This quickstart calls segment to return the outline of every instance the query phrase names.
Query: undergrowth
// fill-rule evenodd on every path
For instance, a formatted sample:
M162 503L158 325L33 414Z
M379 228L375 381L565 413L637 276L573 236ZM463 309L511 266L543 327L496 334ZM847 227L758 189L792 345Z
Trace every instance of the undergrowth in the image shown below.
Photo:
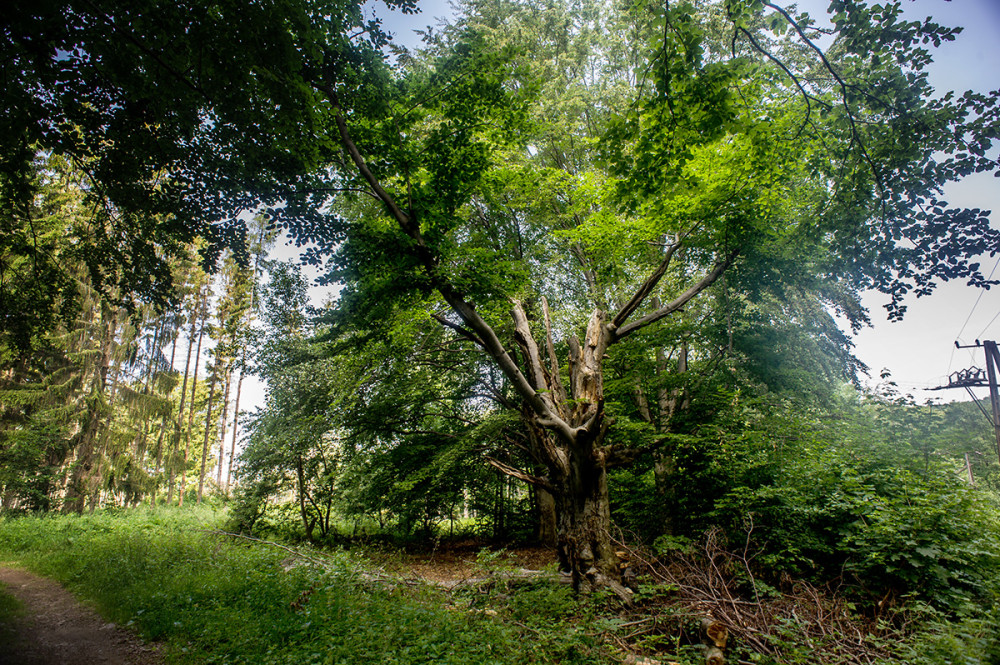
M137 628L145 637L166 642L172 663L279 665L336 664L477 664L540 663L595 664L612 662L599 641L573 615L574 604L565 597L548 613L545 605L530 607L515 602L516 614L525 620L508 620L429 586L385 583L371 578L345 553L324 553L322 569L309 565L289 567L289 552L212 533L222 516L209 510L186 512L163 510L72 516L27 517L0 521L0 553L36 572L56 579L78 594L93 600L109 619Z
M388 575L354 554L255 542L216 531L226 520L223 512L204 506L182 511L168 509L108 512L91 515L23 517L0 520L0 557L57 580L77 594L94 602L106 617L167 645L168 660L177 664L329 665L352 664L536 664L594 665L617 662L704 663L699 624L709 616L729 626L728 660L764 665L847 663L927 665L1000 663L999 614L995 605L957 614L914 601L877 617L858 614L842 596L801 583L774 589L755 579L745 553L726 552L709 536L700 550L646 563L638 551L628 555L645 570L633 609L622 611L598 594L577 598L567 586L540 579L520 580L503 553L481 552L476 568L486 582L448 589ZM20 611L16 602L0 593L0 626Z

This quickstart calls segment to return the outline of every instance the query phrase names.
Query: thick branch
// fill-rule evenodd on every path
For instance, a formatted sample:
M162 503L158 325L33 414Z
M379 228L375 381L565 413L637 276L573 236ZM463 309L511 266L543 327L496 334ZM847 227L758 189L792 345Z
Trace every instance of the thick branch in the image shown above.
M539 349L534 339L524 310L520 302L515 301L511 313L515 326L515 337L525 356L530 379L536 391L548 391L549 387Z
M566 403L566 392L561 380L560 370L557 356L555 352L552 331L550 311L546 297L542 296L542 303L546 332L546 348L549 360L550 385L557 407Z
M680 309L695 297L718 280L733 262L738 254L738 250L734 250L724 261L716 265L714 269L674 300L663 307L633 322L613 331L614 341L618 341L631 333L659 320Z
M487 457L487 462L492 466L507 475L544 489L553 494L557 494L556 488L546 479L526 473L491 457Z
M475 343L481 347L485 347L484 342L473 332L461 326L450 321L446 318L436 313L432 313L431 316L442 325L456 331L460 335L464 338Z
M482 346L511 382L515 390L529 405L543 426L551 427L570 443L575 436L571 427L544 401L530 384L508 353L492 328L451 284L441 279L438 273L436 260L421 234L416 222L403 211L369 168L351 136L345 120L336 91L328 84L316 82L315 86L326 95L335 112L334 116L340 138L357 169L403 230L415 242L415 250L438 291L464 322L482 340Z
M636 310L654 289L666 272L674 255L681 245L680 241L671 244L659 265L630 299L613 318L611 323L615 328L619 328L627 321L629 316Z

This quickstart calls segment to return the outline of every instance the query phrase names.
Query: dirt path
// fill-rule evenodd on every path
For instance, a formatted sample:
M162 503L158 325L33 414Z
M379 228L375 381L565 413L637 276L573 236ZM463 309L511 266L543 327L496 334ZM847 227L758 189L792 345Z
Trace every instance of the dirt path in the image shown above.
M155 648L145 644L131 633L111 623L106 622L92 610L82 605L68 592L51 580L41 578L16 568L0 567L0 582L6 592L16 597L24 604L26 611L15 626L19 639L12 645L0 643L0 665L162 665L164 661Z

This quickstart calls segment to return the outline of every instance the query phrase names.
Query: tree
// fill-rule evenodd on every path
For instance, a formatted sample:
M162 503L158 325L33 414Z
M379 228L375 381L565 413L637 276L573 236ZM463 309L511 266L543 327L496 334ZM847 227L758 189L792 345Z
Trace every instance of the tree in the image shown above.
M571 11L555 7L544 38L588 53L576 78L599 93L542 113L544 85L525 64L535 42L501 30L506 18L546 7L498 3L486 9L469 5L466 19L444 34L423 59L402 57L393 69L380 57L381 33L360 20L358 6L302 1L233 14L200 6L182 18L133 7L103 14L80 8L85 37L106 24L144 26L154 38L168 25L182 38L166 68L154 43L140 39L142 66L128 83L141 84L147 71L169 76L180 103L152 105L167 124L154 136L182 160L194 154L209 166L204 177L178 167L167 191L229 192L248 166L261 166L261 198L287 196L286 205L268 209L273 221L310 248L306 257L330 267L330 278L345 285L338 307L361 326L377 330L389 314L413 307L450 309L437 322L479 347L483 357L504 376L545 473L531 473L496 460L493 465L556 496L561 560L578 585L609 584L622 594L609 533L607 470L656 445L656 438L637 448L617 435L605 396L606 369L629 344L645 342L648 356L668 345L654 337L701 305L801 292L861 323L858 290L874 287L890 296L889 315L901 316L906 293L927 294L939 280L961 278L985 287L976 257L998 249L998 237L982 211L950 209L940 194L945 183L975 171L996 170L987 153L999 130L995 95L934 96L926 83L927 44L953 39L956 32L931 23L900 23L898 5L833 0L832 46L824 51L809 19L762 0L632 5L622 10L584 3ZM236 82L212 95L192 94L187 71L209 72L197 83ZM544 156L560 135L569 168L554 169ZM315 213L330 192L348 195L328 217ZM183 207L193 228L204 231L207 213L190 213L197 195ZM619 30L605 41L577 39L605 24ZM253 29L260 53L231 48ZM210 28L219 47L200 52L195 41ZM73 117L85 137L97 136L92 117ZM25 63L25 42L16 40L18 63ZM66 69L88 64L88 49ZM130 99L111 89L125 110Z
M539 82L518 78L517 46L497 41L471 21L443 40L438 59L401 80L402 93L385 101L358 100L317 76L312 83L324 96L354 171L348 183L380 201L384 215L358 214L345 221L332 262L347 286L341 306L370 321L387 313L386 295L404 303L434 292L454 313L441 322L476 344L499 369L525 406L524 419L539 441L535 454L547 470L544 476L504 467L504 471L557 496L561 558L578 583L616 583L617 562L609 535L607 469L632 458L636 451L615 441L605 403L605 367L625 339L640 337L709 295L725 275L728 290L749 298L799 287L860 323L859 289L876 287L890 295L889 314L899 317L906 292L928 293L937 279L963 278L984 286L975 257L996 250L998 238L982 211L949 209L939 196L942 184L964 173L995 168L985 151L996 134L995 99L976 95L931 97L923 71L928 54L913 44L951 39L955 33L930 23L897 23L897 8L868 9L857 3L835 3L834 49L820 50L811 23L771 3L725 2L698 8L690 5L646 6L625 17L650 47L639 71L627 72L637 84L625 106L595 103L587 109L602 128L592 161L603 166L580 173L554 173L538 160L548 127L530 127L523 112ZM562 251L577 261L578 286L567 292L568 276L554 276L535 259L512 251L523 228L549 252ZM518 197L555 201L561 226L535 214L529 205L510 205ZM491 210L492 220L475 213L477 203ZM545 300L559 303L565 311L557 317ZM500 310L513 300L509 320Z

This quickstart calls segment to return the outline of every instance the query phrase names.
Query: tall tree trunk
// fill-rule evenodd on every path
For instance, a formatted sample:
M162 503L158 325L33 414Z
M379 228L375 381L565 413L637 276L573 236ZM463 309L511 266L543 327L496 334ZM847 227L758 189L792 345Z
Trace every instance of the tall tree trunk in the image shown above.
M151 415L148 408L148 404L142 404L143 421L136 438L134 452L136 465L143 465L146 451L146 444L150 430ZM150 393L150 386L154 369L154 361L163 327L165 326L165 320L161 320L154 330L154 335L150 350L150 355L144 375L143 382L143 397L147 397Z
M221 419L221 428L218 466L217 473L217 488L221 488L222 484L222 472L224 461L225 438L228 415L228 405L232 374L232 368L231 364L227 364L223 403L223 409Z
M184 409L186 400L188 377L190 369L190 364L197 322L197 308L192 313L188 347L186 355L185 367L177 418L175 424L170 446L171 450L167 462L169 479L167 504L173 504L176 464L176 457L179 452L179 445L184 414Z
M197 497L197 503L201 504L203 497L204 483L206 471L206 466L209 449L209 440L212 429L212 411L215 388L217 380L218 371L213 371L209 390L206 421L198 488Z
M228 496L235 457L235 451L237 438L239 411L242 384L245 373L245 359L246 353L244 348L240 368L240 373L235 398L233 421L233 431L230 452L225 484L225 491Z
M100 430L107 414L108 406L105 393L105 387L112 356L112 348L117 322L117 310L113 310L106 302L102 301L101 308L101 342L99 359L92 379L90 392L86 399L87 415L76 446L76 458L69 483L67 487L63 511L82 513L86 505L87 500L95 491L100 480L97 449Z
M190 442L192 434L198 371L200 362L200 355L203 337L205 330L207 315L208 286L206 284L200 311L201 324L198 339L191 393L187 430L181 469L181 479L178 500L178 506L182 506L186 489L186 474L190 450Z
M154 483L150 493L151 497L151 506L155 506L158 489L162 481L164 457L163 450L165 436L169 417L167 412L164 412L161 421L156 447L156 459ZM176 349L180 333L178 328L175 332L171 346L171 353L169 371L173 372L176 353ZM164 398L169 399L169 393L167 393Z

